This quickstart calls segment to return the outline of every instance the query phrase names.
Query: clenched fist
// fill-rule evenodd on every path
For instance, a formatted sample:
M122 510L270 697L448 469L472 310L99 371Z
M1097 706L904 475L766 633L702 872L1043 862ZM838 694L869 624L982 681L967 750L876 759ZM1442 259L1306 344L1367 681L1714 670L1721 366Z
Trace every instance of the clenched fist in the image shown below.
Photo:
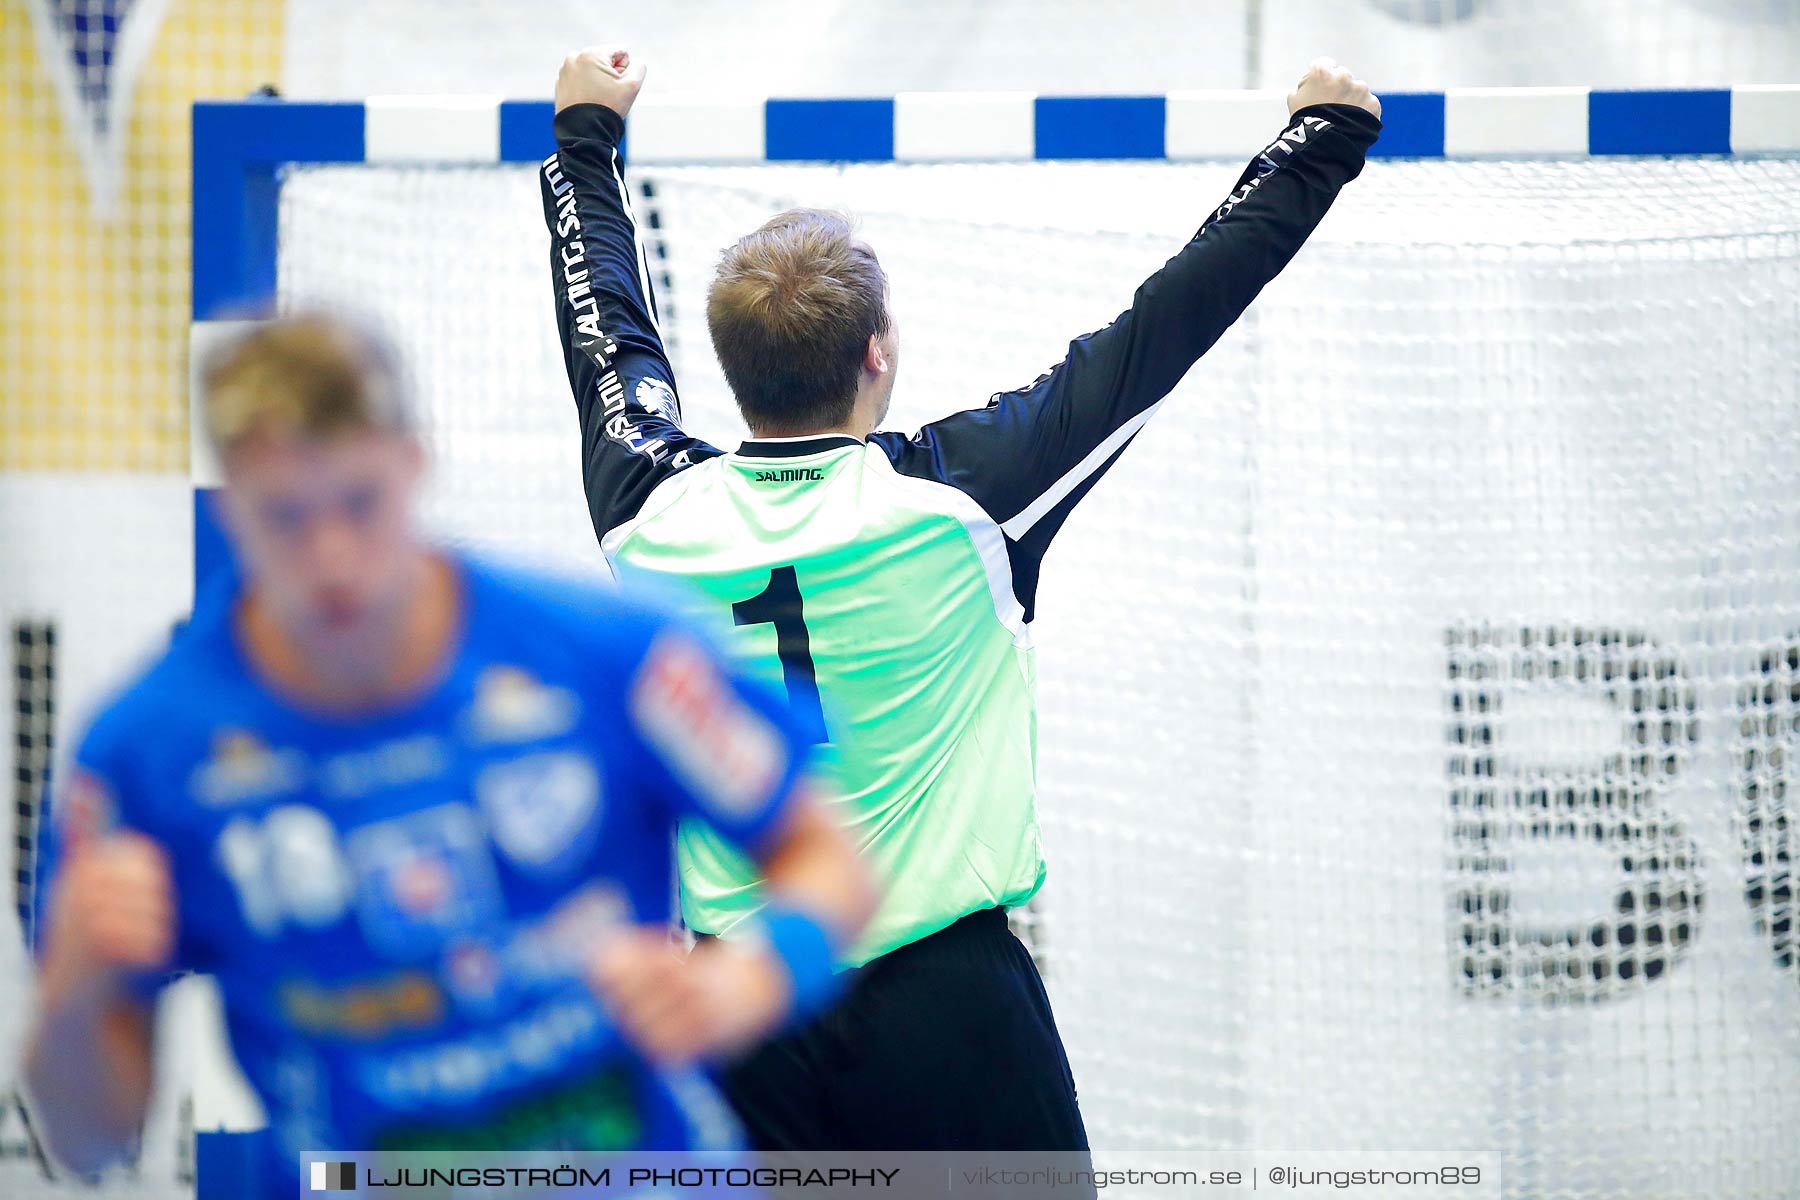
M715 939L704 940L684 960L669 943L666 931L658 928L633 930L600 954L590 973L590 983L630 1041L654 1061L677 1064L729 1054L748 1047L770 1031L790 1009L793 987L786 967L767 947Z
M1356 105L1380 118L1382 105L1366 83L1328 57L1316 58L1287 99L1290 116L1307 106L1331 103Z
M175 897L167 858L158 843L135 832L119 832L74 849L59 874L50 904L49 939L42 976L46 998L113 987L122 972L158 971L169 964L174 948L176 928Z
M606 106L623 118L634 104L645 78L645 66L621 47L600 46L584 49L565 58L558 75L554 96L554 106L557 113L573 104L596 103Z

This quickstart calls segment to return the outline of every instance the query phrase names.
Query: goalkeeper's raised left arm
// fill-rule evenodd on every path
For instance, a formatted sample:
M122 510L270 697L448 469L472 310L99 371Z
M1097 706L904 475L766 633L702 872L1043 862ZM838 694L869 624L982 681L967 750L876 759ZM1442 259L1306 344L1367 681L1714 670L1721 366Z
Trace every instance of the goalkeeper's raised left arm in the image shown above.
M1072 340L1066 358L1026 387L995 394L985 407L961 412L926 426L912 439L892 432L873 435L901 472L950 483L977 500L1008 536L1019 582L1029 592L1038 559L1076 502L1125 447L1166 395L1297 253L1330 208L1340 189L1358 175L1380 129L1380 104L1361 80L1326 58L1312 65L1288 99L1289 121L1251 160L1227 196L1211 211L1180 251L1138 288L1130 306L1107 327Z
M543 209L551 240L551 268L558 333L580 422L584 487L597 537L606 545L606 535L635 516L651 491L670 475L721 452L683 430L674 374L661 337L648 256L633 213L620 150L625 122L645 78L644 64L620 48L599 46L566 57L556 83L554 128L557 150L539 170Z

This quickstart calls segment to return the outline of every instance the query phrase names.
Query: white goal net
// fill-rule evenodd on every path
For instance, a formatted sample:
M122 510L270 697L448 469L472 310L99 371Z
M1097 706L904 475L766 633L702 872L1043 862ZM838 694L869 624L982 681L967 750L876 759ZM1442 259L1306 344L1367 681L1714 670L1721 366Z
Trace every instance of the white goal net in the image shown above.
M1096 1146L1110 1148L1433 1148L1504 1151L1508 1196L1790 1196L1800 1175L1800 1022L1787 773L1800 733L1800 163L1591 159L1586 162L1372 164L1292 266L1193 373L1061 534L1040 591L1042 798L1052 877L1030 919ZM705 338L705 283L718 248L792 202L850 206L892 277L904 361L890 426L906 429L1036 376L1076 333L1104 324L1228 188L1235 166L685 167L636 174L690 430L729 445L742 433ZM349 299L393 319L416 365L437 453L435 519L453 535L511 554L598 566L581 498L574 414L554 345L544 236L532 170L316 167L287 176L281 212L281 292L286 303Z
M1069 523L1047 561L1040 595L1041 795L1052 876L1028 921L1069 1047L1096 1147L1500 1150L1509 1196L1793 1196L1800 1170L1800 975L1795 960L1790 770L1800 743L1800 168L1790 161L1597 161L1372 164L1287 272L1189 378ZM848 206L892 276L903 363L890 426L905 429L1034 378L1077 333L1105 324L1229 188L1236 166L1028 164L964 166L662 168L636 174L689 428L729 447L742 432L705 337L704 288L717 250L785 205ZM282 192L280 278L285 303L348 300L391 319L414 361L438 459L433 517L450 534L502 552L598 568L580 490L574 413L554 343L544 235L532 168L353 168L294 169Z

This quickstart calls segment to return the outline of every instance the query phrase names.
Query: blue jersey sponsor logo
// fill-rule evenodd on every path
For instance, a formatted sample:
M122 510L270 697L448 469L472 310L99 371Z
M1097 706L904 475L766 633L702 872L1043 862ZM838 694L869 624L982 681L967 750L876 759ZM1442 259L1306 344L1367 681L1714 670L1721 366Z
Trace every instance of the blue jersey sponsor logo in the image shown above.
M451 943L440 966L444 985L462 1013L474 1019L484 1019L519 1002L522 998L543 994L571 982L585 982L595 956L608 941L632 926L632 905L623 891L611 883L599 882L586 885L562 901L544 918L516 926L503 937L488 939L464 938Z
M455 935L482 933L501 926L506 913L486 835L478 816L464 804L448 804L369 825L349 833L344 842L355 874L357 913L370 947L393 961L411 961L436 955Z
M475 793L497 844L514 866L544 876L566 876L590 855L598 836L601 814L601 776L591 757L572 749L538 753L484 767L475 780Z
M524 743L560 736L573 729L581 713L580 699L566 689L545 684L523 669L508 665L498 665L485 669L477 679L474 700L463 718L463 726L474 741L492 743Z
M424 1045L374 1051L362 1056L358 1071L361 1084L379 1103L391 1109L410 1112L460 1105L503 1090L511 1090L557 1076L574 1063L598 1061L604 1049L618 1044L611 1026L590 996L571 988L569 994L546 1002L513 1021Z
M296 791L305 785L308 768L304 756L294 749L273 749L258 735L246 730L226 727L214 733L212 756L192 771L189 780L189 793L204 806L225 807L253 802Z
M471 1020L485 1020L502 1011L512 1003L518 989L506 973L501 952L492 941L484 939L467 938L453 941L444 954L441 971L445 987L463 1015Z

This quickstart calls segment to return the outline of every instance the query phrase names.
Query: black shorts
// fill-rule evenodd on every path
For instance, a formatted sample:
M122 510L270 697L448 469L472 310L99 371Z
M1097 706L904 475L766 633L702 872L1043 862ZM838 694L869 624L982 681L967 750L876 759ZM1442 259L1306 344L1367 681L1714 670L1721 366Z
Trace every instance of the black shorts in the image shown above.
M1040 976L1027 950L1009 930L1004 909L981 910L849 973L849 988L835 1007L807 1026L775 1038L720 1073L720 1085L742 1119L754 1148L772 1151L933 1150L1085 1151L1088 1147L1070 1069Z

